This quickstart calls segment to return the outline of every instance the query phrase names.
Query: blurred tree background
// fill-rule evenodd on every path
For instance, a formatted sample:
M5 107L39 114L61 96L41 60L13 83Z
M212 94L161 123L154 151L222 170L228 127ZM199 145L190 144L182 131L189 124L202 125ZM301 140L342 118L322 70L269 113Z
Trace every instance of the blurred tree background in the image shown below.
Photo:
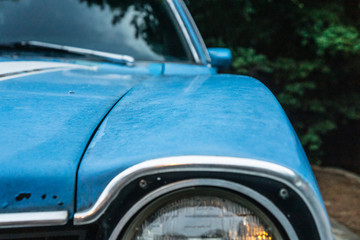
M287 113L312 163L330 166L337 166L360 172L360 19L360 2L356 0L210 0L203 1L195 0L185 0L201 32L208 47L226 47L231 48L233 55L233 66L229 73L249 75L261 80L275 94Z

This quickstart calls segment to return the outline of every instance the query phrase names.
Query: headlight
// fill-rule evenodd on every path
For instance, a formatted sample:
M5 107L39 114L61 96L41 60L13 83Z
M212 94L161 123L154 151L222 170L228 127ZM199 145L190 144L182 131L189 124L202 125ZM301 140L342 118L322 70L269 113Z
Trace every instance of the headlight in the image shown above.
M132 221L129 225L122 239L131 240L237 240L279 240L283 239L275 225L266 214L251 202L231 192L214 188L192 188L178 191L157 199L144 208Z

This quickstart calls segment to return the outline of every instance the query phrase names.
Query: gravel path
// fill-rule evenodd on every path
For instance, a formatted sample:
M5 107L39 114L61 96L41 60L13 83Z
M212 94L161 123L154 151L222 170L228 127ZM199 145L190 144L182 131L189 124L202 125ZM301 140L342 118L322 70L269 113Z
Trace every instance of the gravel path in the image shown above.
M337 222L336 220L332 219L331 218L331 223L333 232L335 239L336 240L360 240L360 237L356 234L351 231L345 226Z
M331 219L331 222L336 240L360 240L360 177L357 175L344 170L333 168L326 168L313 166L314 173L317 179L324 201L328 213Z

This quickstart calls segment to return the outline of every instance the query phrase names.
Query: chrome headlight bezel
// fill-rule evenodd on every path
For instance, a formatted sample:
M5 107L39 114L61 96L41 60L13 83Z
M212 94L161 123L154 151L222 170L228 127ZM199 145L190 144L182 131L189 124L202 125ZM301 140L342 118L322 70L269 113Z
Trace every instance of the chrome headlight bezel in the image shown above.
M243 185L229 181L217 179L201 178L196 179L189 179L168 184L149 193L133 205L120 220L115 227L109 239L111 240L124 239L124 235L129 225L136 216L147 206L161 197L162 197L182 189L191 188L200 188L202 187L217 188L232 192L241 196L251 202L263 211L275 224L284 239L289 239L290 237L295 240L299 239L292 225L287 218L279 208L263 195Z
M272 163L256 160L225 157L193 156L182 156L150 160L134 166L119 174L110 182L97 201L92 207L86 210L81 209L74 215L74 225L97 224L90 226L102 228L106 239L116 239L134 214L151 201L160 196L170 192L170 188L174 190L192 186L206 186L223 187L243 194L258 202L274 216L285 230L289 239L332 239L329 226L323 206L309 183L295 172L290 169ZM285 199L280 193L284 189L289 193ZM139 186L142 181L148 182L146 187Z
M185 239L251 239L267 239L280 240L284 239L280 232L278 224L273 221L273 217L268 215L261 207L244 196L240 196L239 194L222 188L210 187L190 187L171 192L160 197L151 202L136 214L127 226L121 239L177 239L181 236Z

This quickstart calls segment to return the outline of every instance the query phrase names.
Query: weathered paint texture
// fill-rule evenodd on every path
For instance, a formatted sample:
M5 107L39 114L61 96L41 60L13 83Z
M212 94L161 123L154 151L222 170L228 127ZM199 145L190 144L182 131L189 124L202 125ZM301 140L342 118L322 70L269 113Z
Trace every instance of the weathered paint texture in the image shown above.
M191 65L153 63L149 64L143 63L132 67L110 64L80 61L71 61L67 62L36 60L0 58L0 72L11 73L0 76L0 165L0 213L35 211L69 210L70 215L74 212L74 203L76 180L76 172L82 156L92 135L99 124L114 104L130 89L141 81L157 78L165 71L169 74L175 74L182 67L190 69ZM210 74L214 71L207 67L195 66L191 74Z
M206 67L176 64L148 64L131 67L119 66L111 64L91 64L87 62L85 68L58 69L52 72L40 71L30 75L13 76L0 82L0 146L1 180L0 200L1 212L11 212L68 210L71 216L75 209L74 197L77 196L77 210L84 210L93 204L110 180L125 169L143 161L156 158L183 155L208 155L250 158L272 162L290 168L299 174L311 184L315 192L320 196L308 162L300 144L284 112L270 91L256 80L244 76L216 75L213 69ZM121 99L104 120L104 117L119 99ZM80 163L78 183L76 183L76 172ZM75 184L79 190L75 196ZM0 59L0 65L6 59ZM96 135L91 139L96 128ZM101 126L97 128L103 119Z
M96 201L102 191L112 178L127 168L146 160L164 157L187 155L203 155L226 156L255 159L279 164L296 172L308 182L319 197L319 192L309 164L296 135L281 107L270 91L258 81L249 77L226 75L214 75L212 76L182 76L162 77L149 79L132 88L110 113L93 139L80 165L77 198L79 210L87 209Z

